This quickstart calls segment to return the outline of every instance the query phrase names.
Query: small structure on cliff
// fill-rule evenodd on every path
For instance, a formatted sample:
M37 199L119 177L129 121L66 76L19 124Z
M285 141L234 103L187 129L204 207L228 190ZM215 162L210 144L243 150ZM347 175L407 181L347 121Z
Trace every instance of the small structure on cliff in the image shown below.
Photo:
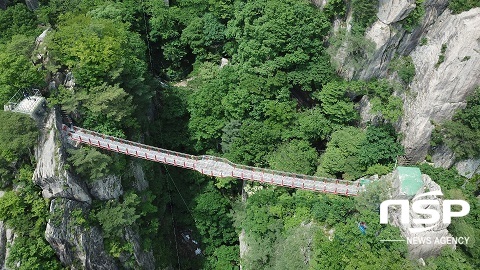
M401 221L402 207L393 207L390 215L390 219L389 223L399 228L402 235L407 241L409 256L414 259L425 258L438 255L443 247L448 246L454 249L456 245L443 240L452 238L452 235L448 232L447 228L449 224L441 222L434 224L418 224L412 221L429 218L430 215L422 212L409 211L409 223L405 224ZM441 187L431 179L428 175L422 174L419 168L415 167L398 167L392 175L383 177L387 181L392 181L392 190L391 199L398 200L409 200L410 207L415 201L428 199L438 201L438 204L428 205L422 205L423 209L435 210L440 213L443 206L443 198L432 195L425 196L424 193L435 191L441 193ZM422 242L416 240L423 240L431 242Z
M396 179L394 187L397 197L402 197L406 199L409 199L416 195L418 191L423 187L424 183L422 179L422 175L420 169L416 167L408 167L398 166L394 172L394 179Z
M8 103L4 105L4 110L26 114L35 119L36 119L45 112L46 102L45 98L41 96L39 89L32 89L30 90L20 90L10 99Z

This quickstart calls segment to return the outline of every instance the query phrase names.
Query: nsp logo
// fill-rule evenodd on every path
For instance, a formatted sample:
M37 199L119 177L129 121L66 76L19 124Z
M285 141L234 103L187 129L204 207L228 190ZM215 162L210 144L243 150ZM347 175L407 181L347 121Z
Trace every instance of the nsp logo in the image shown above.
M410 219L409 217L411 209L415 214L429 215L429 218L413 218L412 221L415 224L433 225L428 227L409 228L410 232L415 233L426 231L435 227L441 216L439 210L440 203L438 199L433 200L431 199L427 199L423 200L415 200L413 203L410 211L410 205L409 200L388 200L381 203L380 208L380 224L388 224L388 212L389 206L396 205L400 205L401 209L401 215L400 222L403 224L410 224ZM451 224L451 217L461 217L467 215L470 210L470 205L465 200L443 200L442 215L442 222L445 224ZM443 196L442 191L431 191L433 192L423 193L416 198L430 196ZM453 211L451 207L456 205L461 206L461 210L457 212ZM435 207L429 207L431 206L437 206Z

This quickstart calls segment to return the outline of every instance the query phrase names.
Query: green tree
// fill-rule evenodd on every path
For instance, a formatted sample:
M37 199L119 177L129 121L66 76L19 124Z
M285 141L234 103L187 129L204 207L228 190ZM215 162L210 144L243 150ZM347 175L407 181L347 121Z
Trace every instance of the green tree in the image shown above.
M181 38L182 41L189 45L193 52L197 57L197 61L200 59L206 59L213 58L215 55L218 59L220 53L222 53L222 48L225 41L225 34L224 34L226 27L211 13L207 13L202 17L196 18L191 21L186 28L182 31Z
M453 250L449 247L444 247L438 257L434 258L427 259L427 265L426 269L434 269L443 270L452 269L452 267L456 269L463 270L467 270L474 269L467 261L465 257L458 251Z
M363 175L363 171L366 169L360 161L359 155L361 147L367 136L360 130L353 127L347 127L332 133L331 139L327 144L327 148L325 152L321 157L320 162L319 171L323 170L328 173L349 180L357 178Z
M317 166L318 161L319 157L317 152L315 148L311 147L306 141L294 140L279 146L267 159L269 164L272 169L304 174L313 174Z
M84 177L91 181L98 179L107 175L110 173L110 168L109 166L112 161L111 157L107 155L102 153L94 148L88 147L81 147L80 149L74 150L70 150L69 152L71 156L67 158L74 166L76 171Z
M16 238L9 250L9 255L6 262L7 267L18 269L39 269L45 267L49 269L60 269L60 264L56 258L55 253L51 246L47 243L44 237L44 233L48 214L48 202L41 197L39 189L35 187L31 179L33 174L33 170L25 171L20 175L23 187L17 191L8 191L0 199L0 219L6 223L8 227L15 231ZM17 264L18 262L22 262L18 268Z
M4 44L0 44L0 68L2 71L0 75L0 104L6 104L9 99L19 90L23 88L40 87L44 85L44 80L45 74L38 66L33 64L31 58L34 47L34 37L30 37L22 35L14 35L8 43Z
M368 95L370 97L370 101L372 105L372 111L377 113L381 113L384 119L393 123L397 121L402 114L403 103L401 98L393 94L400 91L399 85L390 82L385 80L379 80L377 81L372 81L367 84L365 89L362 90L364 94Z
M369 126L366 130L366 139L362 144L359 151L359 159L364 167L369 167L376 164L380 164L389 165L393 164L398 156L403 154L404 151L402 145L398 141L394 128L390 125L382 125L378 126Z
M314 97L316 97L321 103L322 112L326 115L329 120L336 124L341 125L345 125L350 124L359 119L358 111L354 109L354 104L351 100L347 95L349 90L348 83L344 82L333 81L335 82L330 82L323 86L322 91L315 93Z
M398 75L405 84L410 84L412 81L416 73L415 66L411 57L412 56L399 56L401 57L397 57L390 62L389 67L390 68L394 71L396 71Z
M34 12L29 10L26 5L22 3L17 4L9 7L5 10L0 10L0 26L2 30L2 33L0 37L0 42L9 42L12 37L16 35L20 34L31 37L34 37L38 34L37 23L38 25L37 19ZM32 39L33 44L33 38Z
M234 232L231 218L229 217L230 205L229 201L210 183L209 183L201 194L194 199L196 204L193 210L193 215L195 219L196 227L202 237L202 242L207 245L206 252L210 255L215 252L215 248L224 245L232 245L235 241L236 233Z
M425 14L425 11L424 0L416 0L415 2L416 6L415 7L409 14L406 18L402 20L402 24L403 28L409 32L411 32L419 25Z
M314 107L314 108L306 110L300 113L296 122L297 126L293 131L299 131L297 137L307 140L313 143L321 141L325 141L332 132L334 127L332 123L323 113L321 107Z
M4 159L8 162L13 162L20 159L25 155L32 154L31 149L37 141L38 131L34 121L26 115L16 113L0 111L0 124L2 127L0 130L0 158Z
M213 256L213 260L214 268L212 269L221 270L231 270L238 269L239 261L239 255L240 251L238 245L232 246L228 246L222 245L215 250Z
M106 82L111 84L120 83L120 86L141 97L145 89L141 84L144 80L144 74L146 70L144 59L145 46L139 35L128 31L128 26L123 23L101 18L93 18L88 15L73 16L70 14L65 16L65 20L60 23L57 31L48 37L47 45L57 61L72 69L78 85L85 87L94 87Z
M319 88L334 76L333 71L323 51L323 45L320 37L327 35L329 28L329 22L323 13L313 7L306 1L265 1L257 1L237 2L235 6L234 18L229 21L226 33L227 37L233 39L231 51L234 62L239 64L243 70L253 71L254 74L262 76L274 76L280 71L288 72L287 78L290 84L299 86L303 90L310 91Z
M311 257L312 250L311 239L317 229L315 225L309 224L303 224L295 228L292 228L288 233L285 240L276 243L276 252L273 264L273 269L282 269L286 270L293 269L309 269L309 261Z
M360 33L363 34L366 29L374 23L377 18L376 14L378 10L378 0L373 1L365 0L352 0L351 6L353 13L354 29Z
M117 239L122 237L125 227L132 226L141 216L137 211L136 207L140 204L140 198L134 192L130 192L123 195L123 202L112 201L108 201L99 209L95 211L94 216L96 220L100 224L105 237L112 239Z
M116 135L115 131L113 132L107 128L101 128L104 127L112 127L113 130L121 130L122 127L133 127L136 123L132 116L135 108L132 101L132 97L127 93L117 84L113 86L110 86L105 83L101 85L90 88L88 94L84 92L78 95L81 102L85 110L86 116L85 127L112 135ZM99 121L100 118L104 121Z
M457 14L462 12L467 11L475 7L479 7L480 5L480 4L478 1L474 0L450 0L449 3L448 7L451 11L452 9L452 13Z

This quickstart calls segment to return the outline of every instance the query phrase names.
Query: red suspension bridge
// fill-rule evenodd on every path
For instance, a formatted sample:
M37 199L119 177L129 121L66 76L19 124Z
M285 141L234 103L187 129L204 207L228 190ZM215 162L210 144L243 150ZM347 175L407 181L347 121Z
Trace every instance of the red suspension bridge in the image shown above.
M233 163L226 159L207 155L196 156L150 146L106 135L74 126L70 128L63 124L62 130L68 136L70 140L115 152L165 164L195 170L205 175L216 177L231 177L235 178L280 186L326 193L330 193L348 196L354 196L364 188L359 185L359 181L354 182L350 181L291 173L237 164Z

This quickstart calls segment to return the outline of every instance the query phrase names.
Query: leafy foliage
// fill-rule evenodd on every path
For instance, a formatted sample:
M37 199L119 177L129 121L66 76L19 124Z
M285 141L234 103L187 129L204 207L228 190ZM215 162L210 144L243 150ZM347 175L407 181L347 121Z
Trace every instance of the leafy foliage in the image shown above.
M378 112L382 114L383 118L393 123L397 121L400 117L402 115L403 103L402 99L398 96L394 95L395 92L399 90L397 85L392 83L385 80L379 80L368 83L366 93L367 95L371 96L372 111Z
M36 65L32 64L31 55L34 48L34 43L31 37L20 35L14 35L6 44L0 44L0 68L2 71L0 74L0 104L6 104L9 100L19 89L35 87L39 87L44 85L44 72Z
M43 86L44 73L31 63L33 38L13 35L20 32L30 36L39 31L38 21L49 22L54 30L47 37L50 61L46 68L50 71L72 71L76 81L73 89L50 90L50 105L60 105L71 114L79 125L114 136L144 140L149 144L189 153L195 152L222 155L236 162L310 174L318 163L318 152L325 150L316 174L352 179L368 174L389 172L392 161L402 150L391 127L380 125L361 130L353 127L359 118L355 103L365 94L370 98L374 111L382 114L386 121L396 122L401 114L402 102L397 95L401 89L384 81L343 81L336 75L330 59L339 73L361 67L371 56L375 46L362 35L374 20L378 1L357 0L352 2L353 28L350 33L341 31L331 36L332 20L346 16L347 6L344 0L330 0L322 11L306 0L216 1L189 0L168 2L148 0L99 1L48 0L34 14L17 5L0 12L0 22L5 30L0 40L0 66L5 70L0 77L0 99L6 100L20 87ZM382 244L377 238L399 238L398 230L378 224L377 206L385 194L371 191L358 200L279 188L253 187L245 204L239 203L231 214L231 201L239 197L239 181L233 178L212 180L194 172L142 162L150 190L136 194L131 190L139 184L128 170L127 159L85 147L71 152L70 160L76 172L88 179L95 179L110 174L121 174L125 195L119 199L105 202L95 201L88 217L81 210L71 213L77 223L85 225L100 225L105 237L105 248L125 268L137 268L133 254L137 247L125 240L126 227L139 232L143 249L154 253L157 268L200 269L239 269L238 233L243 229L249 250L241 263L251 269L328 269L400 267L408 269L416 267L405 259L406 249L402 243ZM34 228L35 234L17 237L18 246L12 246L12 263L19 261L28 269L58 267L51 249L43 239L46 205L35 188L24 191L6 192L7 201L0 200L0 215L8 216L7 224L16 224L20 231ZM22 136L19 155L9 152L10 144L0 148L5 158L0 159L0 173L16 183L31 182L31 167L22 163L29 153L29 136ZM446 195L473 194L476 185L447 171L441 183L453 188ZM199 241L205 257L191 255L190 248L173 233L185 229L191 231ZM479 215L475 213L464 222L450 225L453 234L477 233ZM407 85L415 74L409 58L402 58L394 68ZM478 248L470 245L461 248L469 259L478 257ZM369 224L366 236L360 234L356 224L361 220ZM465 125L475 125L476 113L472 111L465 116ZM467 264L458 253L444 255L462 265ZM178 87L169 87L169 82L190 76ZM220 57L228 58L229 64L219 69ZM412 12L412 24L420 19L419 12ZM345 61L338 63L337 53L345 52ZM14 126L13 135L24 127ZM432 175L441 176L442 172L432 171ZM376 191L386 188L379 183ZM29 135L30 124L25 123Z
M0 125L3 127L0 130L0 158L2 158L9 162L13 162L30 153L30 150L34 145L37 139L38 134L38 130L33 120L26 115L9 112L0 111Z
M111 157L102 153L94 148L87 147L83 147L76 150L71 150L68 152L72 155L67 159L75 166L75 171L79 173L91 181L104 177L108 175L110 171L109 165L112 161Z
M382 164L389 165L393 164L398 156L403 154L403 146L398 142L394 128L390 125L383 125L381 126L369 126L367 129L365 134L366 138L364 142L363 142L359 151L359 159L363 166L369 167L375 164Z
M403 28L409 32L413 31L415 27L417 27L423 18L425 14L425 11L424 0L416 0L415 2L416 6L415 7L406 18L402 20L402 24Z
M321 93L320 91L317 97L321 102L321 107L323 112L327 117L330 120L334 123L340 125L346 125L350 124L359 119L358 112L354 109L354 104L348 96L347 96L349 88L348 87L348 83L344 82L330 82L323 86Z
M396 71L398 75L405 84L407 84L411 83L416 73L414 64L412 59L411 56L401 56L396 58L390 62L390 68L394 71Z
M313 148L305 141L294 140L290 142L282 145L269 156L268 161L269 164L272 169L303 174L313 174L315 171L319 157L317 151Z
M453 117L452 121L448 121L436 127L434 134L432 136L435 144L445 143L448 147L454 151L457 159L468 158L474 158L480 156L480 120L480 87L467 100L467 105L464 110L459 110Z
M358 33L363 34L366 29L376 20L376 15L378 8L378 0L373 1L365 0L353 0L351 4L352 5L354 25L354 30L360 32Z
M5 10L0 10L0 24L2 31L0 38L0 42L6 42L10 41L13 36L20 34L27 36L35 36L38 32L37 26L38 22L34 12L30 11L25 4L21 3L9 7Z
M215 251L215 247L220 247L223 245L233 245L236 234L233 229L232 222L228 215L230 206L228 199L223 196L213 185L209 184L201 195L197 196L195 200L196 204L195 208L193 210L196 226L202 238L202 242L208 245L206 250L207 254L213 254Z
M452 9L452 13L455 14L457 14L462 12L467 11L473 8L478 7L480 6L480 4L478 1L474 0L450 0L448 6L451 11Z
M104 205L94 214L95 218L101 226L105 237L110 238L119 239L123 234L123 230L127 227L133 225L137 219L141 217L137 212L136 208L140 202L140 198L134 193L128 193L123 196L123 202L109 201Z
M331 139L327 144L327 148L325 152L321 157L319 172L323 171L329 174L349 180L354 179L362 175L362 171L366 168L362 164L359 158L360 150L367 136L359 129L352 127L347 127L332 133Z
M28 175L24 175L22 180L24 186L21 191L8 191L0 199L0 219L15 231L16 237L14 243L11 247L6 263L8 267L17 269L38 269L44 267L51 269L60 269L60 264L55 258L55 252L44 238L44 229L47 221L48 209L48 202L42 198L38 188L33 185L31 178L33 174L33 170L29 170ZM17 262L21 262L20 268L17 267Z

